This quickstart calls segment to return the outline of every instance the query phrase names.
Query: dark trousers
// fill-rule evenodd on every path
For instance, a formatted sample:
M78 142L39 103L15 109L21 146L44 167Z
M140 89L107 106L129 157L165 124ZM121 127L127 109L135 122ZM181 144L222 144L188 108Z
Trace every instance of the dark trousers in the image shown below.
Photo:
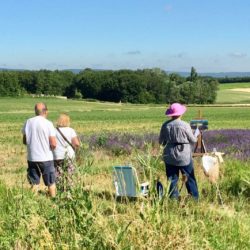
M166 167L166 172L168 180L171 182L170 185L169 194L171 198L178 198L179 196L178 185L177 185L179 177L179 172L180 172L186 177L186 181L185 183L188 193L194 198L198 200L199 196L198 189L194 173L193 163L192 159L189 165L183 166L176 166L165 163Z

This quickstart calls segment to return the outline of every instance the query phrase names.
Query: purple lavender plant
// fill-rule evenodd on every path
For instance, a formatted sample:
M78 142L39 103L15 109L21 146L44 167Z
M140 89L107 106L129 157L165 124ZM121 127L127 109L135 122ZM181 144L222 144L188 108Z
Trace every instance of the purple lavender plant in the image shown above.
M207 148L208 153L209 152L213 150L215 147L217 151L224 152L230 157L238 159L243 161L248 160L250 159L250 130L238 129L230 129L226 130L217 130L205 131L203 135L204 142Z
M135 149L144 150L147 144L151 144L153 147L157 147L158 143L158 133L135 134L129 133L116 133L107 133L97 134L86 136L80 136L80 138L83 142L88 144L90 149L94 150L100 148L105 150L115 155L129 154ZM243 161L250 160L250 130L236 129L232 129L228 130L208 130L203 133L204 142L208 152L212 152L215 147L217 151L226 153L227 156L233 158L238 159Z

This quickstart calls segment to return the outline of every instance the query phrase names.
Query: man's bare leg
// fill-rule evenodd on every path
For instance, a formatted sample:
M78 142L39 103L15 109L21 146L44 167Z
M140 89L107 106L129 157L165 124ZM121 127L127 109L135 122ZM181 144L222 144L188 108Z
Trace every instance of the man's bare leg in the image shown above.
M53 184L49 186L48 187L48 192L51 197L55 197L56 195L56 186L57 185Z

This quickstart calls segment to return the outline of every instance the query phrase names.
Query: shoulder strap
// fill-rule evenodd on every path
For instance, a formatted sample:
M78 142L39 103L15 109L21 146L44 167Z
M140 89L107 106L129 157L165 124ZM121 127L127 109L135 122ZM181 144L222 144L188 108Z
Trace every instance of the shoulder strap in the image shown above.
M73 146L64 135L60 129L58 128L60 127L56 127L57 130L66 142L71 146L74 151L75 151L75 148Z

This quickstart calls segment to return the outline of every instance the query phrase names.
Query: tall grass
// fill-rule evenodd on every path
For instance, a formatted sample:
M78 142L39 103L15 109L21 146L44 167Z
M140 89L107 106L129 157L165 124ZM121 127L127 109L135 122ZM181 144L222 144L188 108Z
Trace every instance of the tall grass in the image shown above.
M108 169L107 175L103 177L101 182L103 186L95 188L95 179L104 170L99 165L99 171L93 172L89 170L99 163L92 160L93 156L85 147L83 157L79 161L78 171L75 175L74 184L69 191L60 193L55 199L50 199L45 194L34 195L26 187L10 188L1 182L0 187L0 249L249 249L250 245L249 186L244 180L248 177L249 164L236 161L226 163L223 168L223 177L219 185L224 201L224 206L220 205L216 196L216 192L204 178L199 169L196 169L201 197L198 203L190 199L184 199L180 202L169 200L166 194L160 201L153 193L147 198L129 202L119 202L115 200L113 188L109 189L105 184L106 178L111 177L111 165ZM135 152L133 156L133 163L139 171L140 177L153 180L157 173L163 174L164 170L157 154L153 156L150 146L146 152ZM186 197L184 189L181 196ZM89 185L90 177L93 183ZM163 182L166 189L167 183Z

